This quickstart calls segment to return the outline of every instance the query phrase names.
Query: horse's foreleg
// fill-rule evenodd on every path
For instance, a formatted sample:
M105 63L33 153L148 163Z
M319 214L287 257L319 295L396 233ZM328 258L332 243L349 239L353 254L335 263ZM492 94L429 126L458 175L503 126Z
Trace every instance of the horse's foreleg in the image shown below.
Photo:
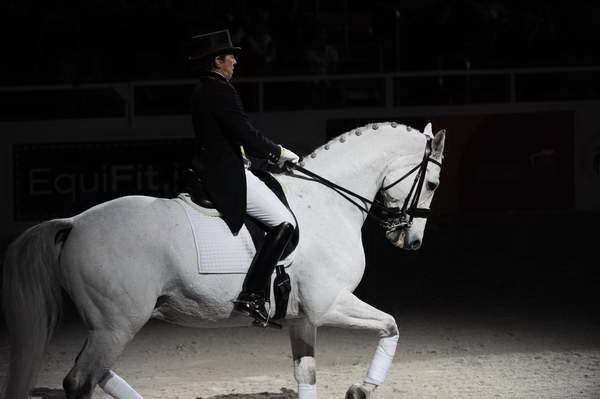
M290 336L294 365L294 372L295 378L298 384L298 399L317 399L316 386L316 369L314 355L314 351L316 340L316 327L305 318L300 320L294 321L290 326Z
M362 383L351 386L346 395L346 399L358 399L369 398L371 393L375 388L383 383L391 365L394 356L399 335L396 323L392 316L373 307L362 301L348 291L342 291L338 296L331 307L319 320L318 325L326 325L340 327L368 329L377 331L380 337L376 351L366 376Z

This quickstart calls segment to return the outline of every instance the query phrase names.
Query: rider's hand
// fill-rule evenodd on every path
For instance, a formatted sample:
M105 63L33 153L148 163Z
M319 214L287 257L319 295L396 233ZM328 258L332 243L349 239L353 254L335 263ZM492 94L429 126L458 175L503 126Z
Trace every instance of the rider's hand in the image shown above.
M281 147L281 152L278 164L282 168L286 162L290 162L294 164L298 163L300 158L293 152L283 147Z

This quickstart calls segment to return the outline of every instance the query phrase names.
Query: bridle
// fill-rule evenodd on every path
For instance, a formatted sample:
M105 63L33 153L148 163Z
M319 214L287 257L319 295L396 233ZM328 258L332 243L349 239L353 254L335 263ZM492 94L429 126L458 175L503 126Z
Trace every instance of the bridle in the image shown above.
M388 209L392 210L392 215L386 217L382 226L387 231L394 231L398 229L411 227L414 218L428 218L431 212L429 208L421 208L418 206L422 189L424 184L427 167L430 162L441 167L441 163L430 156L431 154L431 138L428 137L422 161L403 176L386 186L382 182L382 188L379 190L382 194L415 172L417 172L409 192L405 199L402 207L399 211L397 207L392 208L386 207Z
M289 170L294 169L310 177L314 180L330 188L363 211L370 217L376 220L387 232L391 232L401 229L406 229L411 227L414 218L427 218L430 214L430 209L426 208L421 208L418 206L428 164L430 162L441 167L441 163L431 157L432 147L431 143L432 139L428 136L423 157L421 162L405 174L387 185L383 183L378 192L383 194L388 190L396 185L416 172L410 191L404 201L402 208L396 207L388 207L381 201L368 199L334 183L296 164L286 163L285 167ZM366 205L360 204L350 197L354 197L368 204L380 211L382 216L379 217L370 212Z

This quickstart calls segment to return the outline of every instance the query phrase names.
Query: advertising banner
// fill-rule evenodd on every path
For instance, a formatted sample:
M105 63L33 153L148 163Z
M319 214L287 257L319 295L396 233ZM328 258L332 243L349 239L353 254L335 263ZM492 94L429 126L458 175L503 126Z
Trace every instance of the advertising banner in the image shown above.
M192 139L178 139L176 140L159 140L85 143L19 144L13 145L14 173L14 218L18 221L39 220L51 218L72 216L88 208L111 199L127 195L147 195L159 197L169 197L176 196L181 182L180 178L185 166L192 156Z

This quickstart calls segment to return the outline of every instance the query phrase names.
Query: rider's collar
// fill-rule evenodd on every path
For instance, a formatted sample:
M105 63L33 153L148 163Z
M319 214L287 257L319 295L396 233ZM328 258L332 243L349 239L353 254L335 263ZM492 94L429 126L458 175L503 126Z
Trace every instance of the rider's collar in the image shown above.
M216 78L223 81L228 82L228 80L221 74L215 71L211 71L210 73L209 71L209 76Z

